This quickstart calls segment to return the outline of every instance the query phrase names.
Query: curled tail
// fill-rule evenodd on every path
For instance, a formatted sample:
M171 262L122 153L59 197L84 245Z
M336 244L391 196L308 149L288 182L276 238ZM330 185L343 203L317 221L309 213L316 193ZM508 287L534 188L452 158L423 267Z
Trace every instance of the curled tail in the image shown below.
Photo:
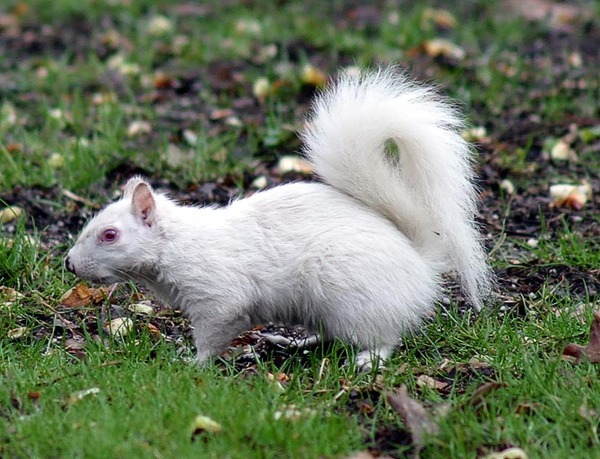
M462 127L462 120L453 106L428 87L416 85L390 68L361 75L344 75L316 101L312 117L304 134L305 152L321 178L332 186L361 201L393 222L413 243L418 250L434 262L441 263L446 258L450 263L449 267L460 274L464 292L478 309L490 288L490 273L474 219L477 204L476 189L473 182L472 151L457 131Z

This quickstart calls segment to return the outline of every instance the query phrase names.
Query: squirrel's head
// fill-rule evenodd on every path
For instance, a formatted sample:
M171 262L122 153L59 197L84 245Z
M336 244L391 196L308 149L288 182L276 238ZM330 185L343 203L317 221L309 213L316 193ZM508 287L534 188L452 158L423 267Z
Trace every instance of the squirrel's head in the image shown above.
M111 283L135 278L136 274L144 275L156 262L158 246L161 240L158 222L159 212L156 204L164 197L155 195L150 185L137 176L128 181L122 199L108 206L100 212L85 226L74 245L69 251L65 260L67 269L82 278L102 283Z

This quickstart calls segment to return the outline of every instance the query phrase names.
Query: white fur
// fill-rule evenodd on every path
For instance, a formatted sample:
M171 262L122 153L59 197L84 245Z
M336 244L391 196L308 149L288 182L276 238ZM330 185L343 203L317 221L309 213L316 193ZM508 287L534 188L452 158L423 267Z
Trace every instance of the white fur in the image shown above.
M489 288L489 272L473 221L475 202L470 150L457 132L461 122L452 108L429 89L415 86L390 70L355 77L345 76L316 102L314 114L304 135L307 155L326 184L308 183L287 184L237 201L222 209L180 206L152 190L139 177L129 181L123 199L105 208L88 224L67 256L67 266L80 277L103 282L134 279L152 290L164 302L185 311L193 323L199 362L219 353L234 336L256 324L274 322L305 325L309 330L322 332L325 338L338 337L361 347L357 362L369 366L373 356L386 359L405 331L418 325L422 317L430 313L439 292L440 275L447 270L457 271L472 302L478 307ZM395 160L383 151L388 139L397 143L399 154ZM108 243L100 238L106 228L119 230L118 240Z

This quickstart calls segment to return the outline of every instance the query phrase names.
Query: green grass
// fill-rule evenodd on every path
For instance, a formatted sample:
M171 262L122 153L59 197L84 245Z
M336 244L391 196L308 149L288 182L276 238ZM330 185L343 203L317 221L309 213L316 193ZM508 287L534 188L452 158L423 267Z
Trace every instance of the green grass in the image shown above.
M11 304L2 303L0 351L0 452L7 457L97 457L116 456L147 457L342 457L375 441L380 428L403 429L398 416L382 399L401 384L408 384L412 396L432 407L449 404L449 413L439 418L440 434L427 440L422 457L470 457L477 451L492 451L513 444L525 449L531 457L593 457L598 443L598 373L594 364L575 365L561 360L562 347L568 342L586 342L589 326L574 319L577 299L554 294L549 288L525 299L526 316L486 311L477 318L451 308L426 325L418 334L406 338L403 346L377 378L375 374L361 374L343 363L350 350L336 348L315 352L309 359L292 357L278 369L269 359L259 363L257 373L246 374L224 364L198 368L182 359L174 342L153 339L143 327L123 341L97 342L88 337L85 360L80 361L65 351L60 327L36 339L41 328L53 326L46 317L53 317L56 300L73 281L61 271L59 257L49 257L20 231L12 244L21 256L2 248L3 282L26 295ZM193 421L197 415L209 416L223 427L219 433L191 434ZM485 396L483 405L473 406L470 402L474 390L487 381L497 381L505 385ZM416 383L422 374L450 384L445 395ZM373 400L370 416L358 416L356 400ZM25 326L30 331L20 339L8 339L6 331ZM293 419L277 419L277 414L293 407L302 414ZM282 372L290 379L281 386L271 380L270 375ZM70 402L76 392L96 388L98 392ZM412 450L398 433L397 453ZM565 252L571 257L576 249L583 253L592 248L583 244ZM572 262L557 253L547 260L557 263ZM485 371L469 369L473 359L485 365ZM590 309L585 310L586 324L591 318Z
M18 352L18 360L9 365L2 379L3 387L11 387L11 393L3 392L0 397L3 406L13 407L3 410L3 418L8 417L11 423L3 422L3 453L10 457L149 457L314 457L339 455L359 446L360 435L357 423L343 414L335 411L335 405L343 405L343 400L331 404L331 396L307 397L304 391L307 377L292 381L284 392L262 374L248 380L231 374L227 376L214 369L199 370L180 361L165 348L156 361L147 361L139 350L91 355L90 362L75 364L55 355L40 358L38 349L34 347L32 352ZM222 426L219 433L204 432L193 436L193 422L197 415L208 416ZM301 414L299 419L277 419L277 411L286 411L292 403ZM94 388L99 391L77 401L69 401L75 392ZM336 381L331 381L327 387L331 392ZM63 375L62 379L56 382L56 375Z
M538 45L553 35L547 23L530 24L503 14L501 3L474 0L450 7L459 25L445 31L422 19L426 4L382 2L381 27L353 22L342 2L280 2L275 10L270 2L208 2L208 9L182 13L169 1L138 0L118 1L34 0L30 2L4 1L0 14L15 17L20 29L51 38L27 50L10 47L5 28L0 33L0 190L1 196L21 187L58 187L101 202L106 199L107 175L127 163L183 189L207 181L226 180L242 192L258 172L255 166L269 167L281 154L300 151L295 135L315 88L302 79L302 70L308 62L330 75L340 66L398 62L463 102L472 124L486 126L493 143L482 145L489 165L516 183L522 194L510 201L509 218L530 186L544 197L549 184L596 178L600 165L598 151L598 63L584 54L582 67L563 65L574 49L564 47L554 65L540 66ZM426 439L420 457L443 458L476 457L511 446L522 447L531 458L597 457L600 407L598 364L564 362L561 351L568 342L586 344L597 292L573 295L567 281L550 273L567 267L589 280L600 264L600 241L591 233L582 236L567 217L563 229L546 223L545 208L539 208L541 222L537 248L509 235L494 255L494 267L503 273L510 267L518 282L540 282L531 292L501 284L509 291L480 315L465 313L451 305L404 343L379 375L358 373L343 361L355 351L340 344L292 357L278 368L269 357L258 364L256 372L242 372L220 361L199 369L187 361L193 354L188 338L155 340L144 326L150 319L134 315L136 330L123 341L112 340L100 330L85 335L85 359L81 360L64 350L68 331L55 320L61 316L96 324L111 307L110 301L80 313L61 309L58 298L78 281L62 268L65 245L45 244L46 227L33 231L26 219L0 226L0 285L20 292L19 298L0 298L0 457L288 457L292 458L343 457L370 447L402 457L416 453L405 424L384 399L402 384L431 412L438 411L439 434ZM587 126L574 143L580 162L550 163L540 154L545 141L566 135L572 122ZM425 39L447 38L466 52L464 61L432 59L420 50ZM192 435L193 421L202 414L221 424L221 432ZM276 89L262 101L252 95L254 81L265 76ZM472 403L474 392L489 380L502 383L478 405ZM52 204L63 217L73 211L73 202L59 198ZM448 384L439 391L419 384L422 374ZM159 14L171 23L162 33L150 27ZM121 307L138 300L133 292L116 296ZM588 86L573 90L561 83L576 78ZM294 405L300 415L291 419L276 418ZM130 126L141 120L151 129L132 134ZM176 88L158 88L160 77L180 85ZM70 400L77 391L99 389L77 401ZM271 380L280 371L290 379L279 385ZM583 216L600 223L592 208ZM231 109L234 119L213 115ZM10 337L19 328L26 330L22 337ZM598 12L597 4L583 3Z

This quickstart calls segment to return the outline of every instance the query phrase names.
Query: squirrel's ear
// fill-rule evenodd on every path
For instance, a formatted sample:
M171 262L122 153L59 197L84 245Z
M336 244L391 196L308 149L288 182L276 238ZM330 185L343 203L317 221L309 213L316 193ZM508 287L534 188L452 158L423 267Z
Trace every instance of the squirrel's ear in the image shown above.
M132 191L132 202L131 210L134 216L147 226L151 226L155 223L156 215L156 202L151 187L145 182L141 181L137 183Z
M143 183L147 184L144 179L140 176L135 176L131 178L127 181L127 182L124 189L124 198L128 198L132 196L134 191L139 184ZM148 187L150 187L149 184Z

